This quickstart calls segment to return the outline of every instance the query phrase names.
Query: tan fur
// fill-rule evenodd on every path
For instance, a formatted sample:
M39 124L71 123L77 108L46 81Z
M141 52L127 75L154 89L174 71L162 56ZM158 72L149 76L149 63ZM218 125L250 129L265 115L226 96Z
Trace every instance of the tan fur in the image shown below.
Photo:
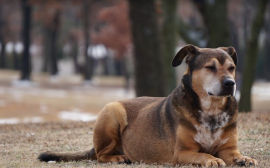
M124 163L133 162L156 163L160 164L169 163L176 165L187 164L199 165L208 167L215 166L235 165L239 164L246 165L258 165L257 161L251 158L241 155L238 149L237 141L238 137L237 122L237 104L232 92L236 89L234 84L229 87L224 84L227 80L234 82L237 59L235 50L231 47L224 47L216 49L202 49L191 45L187 45L178 52L173 61L172 65L176 66L180 65L185 56L189 67L183 78L182 83L167 97L153 98L155 97L142 97L133 99L110 103L103 108L99 114L94 129L93 141L95 154L87 155L86 159L93 159L96 157L98 162L102 163L111 162ZM58 156L58 160L67 160L63 155L51 153L51 156ZM39 160L46 161L50 159L50 155L46 155L45 160L42 154ZM80 160L73 156L72 159ZM214 65L214 69L210 67Z

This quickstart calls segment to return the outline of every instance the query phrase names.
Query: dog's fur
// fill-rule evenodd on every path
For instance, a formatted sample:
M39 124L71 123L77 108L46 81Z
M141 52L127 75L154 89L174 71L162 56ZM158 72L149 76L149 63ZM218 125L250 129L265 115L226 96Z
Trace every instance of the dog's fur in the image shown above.
M222 47L214 49L206 48L201 48L191 45L186 45L177 54L173 60L172 65L173 67L180 65L185 57L188 68L182 79L182 83L167 97L143 97L110 103L103 108L99 114L95 125L93 138L94 148L88 151L73 154L45 152L39 156L39 160L44 161L63 161L88 159L90 160L97 159L99 163L114 162L123 163L134 162L155 163L161 164L165 163L182 164L191 164L205 166L244 165L258 165L257 161L249 157L242 156L238 150L237 142L238 138L237 123L237 104L234 97L235 91L235 68L237 64L237 56L234 47Z

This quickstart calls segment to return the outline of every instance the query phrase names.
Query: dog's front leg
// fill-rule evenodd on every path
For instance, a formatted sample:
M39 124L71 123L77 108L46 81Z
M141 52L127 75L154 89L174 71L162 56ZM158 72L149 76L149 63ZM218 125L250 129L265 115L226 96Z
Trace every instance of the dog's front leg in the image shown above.
M245 166L258 165L258 163L256 160L246 156L243 156L239 151L237 146L238 142L238 131L236 126L235 128L225 133L222 138L225 139L227 139L227 142L221 146L220 147L217 152L217 157L218 157L225 161L225 162L228 166L233 165Z
M258 164L257 160L251 158L247 156L243 156L238 150L237 147L229 147L219 152L218 153L218 157L224 160L227 165L231 165L248 166L253 166L251 165L257 166Z
M180 150L175 154L174 161L174 165L191 164L196 165L200 165L206 167L221 167L226 166L225 162L221 159L215 157L209 154L204 153L200 153L190 150Z

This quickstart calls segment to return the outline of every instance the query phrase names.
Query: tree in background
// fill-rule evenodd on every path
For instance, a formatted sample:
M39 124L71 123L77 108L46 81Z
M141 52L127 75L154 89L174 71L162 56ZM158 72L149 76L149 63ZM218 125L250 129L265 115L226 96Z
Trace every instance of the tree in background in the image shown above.
M36 19L40 20L41 22L43 34L44 54L43 63L43 70L44 72L48 72L52 75L56 75L58 72L57 60L58 54L58 38L60 26L61 15L62 5L59 1L49 0L47 1L34 1L33 4L37 5L39 10L35 12L35 15ZM41 13L40 14L40 10L45 11Z
M171 63L173 56L174 58L177 39L177 19L176 15L178 0L169 0L171 1L166 0L162 0L163 14L162 34L163 50L164 67L165 81L165 93L166 95L171 93L176 86L176 82L175 69L172 68Z
M258 46L258 40L260 32L264 24L264 19L265 11L267 4L268 0L258 0L258 5L257 12L254 18L251 29L251 35L248 41L246 49L247 50L247 54L244 66L243 74L241 91L241 95L239 105L239 111L242 112L250 112L251 110L251 89L254 79L255 70L257 61L259 47Z
M90 25L89 16L90 12L88 11L91 11L90 6L90 0L83 0L82 6L83 16L83 27L85 42L84 40L85 45L84 52L85 59L84 70L84 79L87 80L91 80L91 79L93 75L93 69L94 65L93 62L93 58L89 55L88 54L88 48L91 43L90 38L91 40L89 30Z
M21 0L22 10L23 22L22 31L22 36L23 40L24 48L22 56L21 67L21 80L30 80L31 70L31 63L30 50L31 36L30 38L31 26L31 16L32 8L28 0Z
M5 68L6 66L5 54L6 42L4 38L5 30L6 30L3 16L2 7L0 4L0 41L1 45L0 48L1 46L0 57L0 69Z
M117 69L118 69L117 75L123 75L128 79L129 77L126 66L125 60L124 56L125 58L127 51L131 44L130 25L128 15L128 6L127 1L123 0L121 0L115 4L111 6L102 8L98 13L97 18L100 22L96 25L100 25L95 28L95 34L93 34L93 41L97 44L103 44L108 48L112 49L114 52L115 61L118 65Z
M193 0L193 1L200 12L203 18L203 20L205 24L206 31L208 38L208 40L207 47L214 48L224 46L229 46L231 43L228 19L227 16L227 0L210 1L204 0Z
M265 14L265 22L263 31L265 39L265 43L263 43L262 56L260 64L258 63L257 67L256 68L257 71L255 75L256 77L260 75L260 78L265 80L270 81L270 65L269 67L270 59L270 4L268 3Z
M58 73L57 58L57 38L59 30L60 24L60 19L61 11L58 9L57 9L54 14L52 23L53 23L50 34L51 34L51 43L50 41L51 47L49 48L51 48L49 57L50 59L50 68L49 70L51 75L56 75Z
M164 83L164 76L163 67L160 49L160 44L158 28L157 23L157 18L155 10L155 0L146 0L148 1L140 0L129 0L129 11L131 26L134 48L135 70L135 87L137 96L165 96Z
M115 56L118 60L123 58L126 51L131 43L130 31L130 27L128 15L128 6L126 1L124 0L120 0L119 2L112 6L101 9L97 16L98 21L99 19L100 28L98 27L94 35L93 36L93 40L98 44L100 43L105 45L108 48L110 48L116 51Z
M266 80L270 81L270 68L269 64L270 60L270 13L268 9L268 20L265 23L266 39L265 45L264 64L264 72L265 70L264 74L267 76L265 76ZM269 10L270 8L270 7L268 4L268 8Z

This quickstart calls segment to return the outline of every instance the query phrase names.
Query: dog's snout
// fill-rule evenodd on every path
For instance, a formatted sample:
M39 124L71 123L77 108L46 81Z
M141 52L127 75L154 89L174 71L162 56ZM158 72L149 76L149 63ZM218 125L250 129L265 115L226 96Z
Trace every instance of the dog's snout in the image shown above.
M223 82L223 86L228 88L229 87L234 87L235 83L232 79L224 79Z

